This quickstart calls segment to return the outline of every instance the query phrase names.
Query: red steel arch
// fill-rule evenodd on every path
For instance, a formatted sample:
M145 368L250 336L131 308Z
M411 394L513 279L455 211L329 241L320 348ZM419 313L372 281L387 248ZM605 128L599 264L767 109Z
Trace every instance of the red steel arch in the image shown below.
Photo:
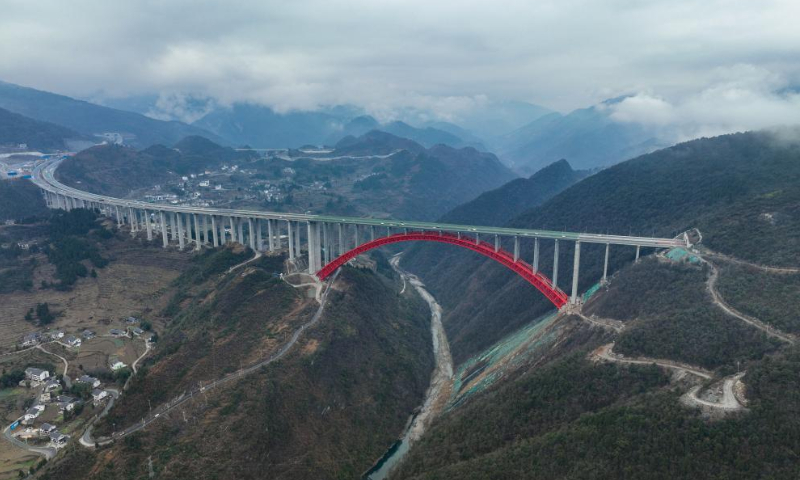
M559 309L568 302L568 295L552 284L550 279L538 272L533 272L532 266L521 260L515 261L513 255L502 249L495 251L494 245L487 242L479 241L472 237L455 235L442 232L419 231L408 233L396 234L376 239L361 245L343 254L319 270L316 275L321 280L325 279L347 262L358 255L375 248L390 244L409 241L430 241L444 243L459 246L474 251L494 260L515 272L535 287L542 293Z

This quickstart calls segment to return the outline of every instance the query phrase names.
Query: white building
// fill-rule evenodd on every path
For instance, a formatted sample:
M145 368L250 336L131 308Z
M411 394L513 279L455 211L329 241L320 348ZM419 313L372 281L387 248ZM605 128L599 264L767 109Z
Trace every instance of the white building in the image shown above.
M112 360L110 364L110 366L111 370L116 371L126 367L127 365L121 361L117 359L118 360Z
M50 375L48 371L33 367L30 367L25 370L26 379L27 378L32 381L41 382L47 379Z
M92 395L94 402L98 402L108 396L108 392L105 390L97 389L92 390Z

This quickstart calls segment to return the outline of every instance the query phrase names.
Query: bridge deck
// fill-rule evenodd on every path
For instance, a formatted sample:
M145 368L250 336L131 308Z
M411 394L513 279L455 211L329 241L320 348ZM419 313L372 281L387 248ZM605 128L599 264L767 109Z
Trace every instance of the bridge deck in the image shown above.
M493 235L551 239L592 243L661 248L687 246L686 240L678 238L660 238L597 234L501 227L448 224L444 223L349 217L259 211L255 210L178 206L115 198L86 192L64 185L55 179L54 173L61 160L50 161L38 165L33 172L33 182L42 189L76 198L120 207L221 216L226 216L309 222L318 222L377 227L406 228L412 230L440 231L468 233L474 235Z

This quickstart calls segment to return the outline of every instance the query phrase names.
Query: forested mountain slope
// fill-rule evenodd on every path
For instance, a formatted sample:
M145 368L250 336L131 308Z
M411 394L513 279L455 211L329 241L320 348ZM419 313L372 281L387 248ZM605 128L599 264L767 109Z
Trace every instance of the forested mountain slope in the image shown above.
M796 144L763 132L699 140L627 162L585 180L510 222L524 227L558 220L570 228L582 224L611 230L648 228L663 236L681 228L698 227L703 234L702 261L676 261L649 255L630 266L631 252L623 251L611 259L618 273L582 308L588 328L598 328L597 319L610 319L620 325L609 331L617 361L607 362L597 356L602 340L596 339L581 346L561 345L562 355L498 382L489 390L443 416L409 454L392 479L575 479L579 478L694 479L793 479L800 475L800 376L800 348L789 340L773 337L722 307L720 301L790 333L798 330L790 312L796 307L798 198L789 186L798 180L800 153ZM447 290L454 280L434 284L454 308L445 318L457 362L494 343L493 337L537 309L533 290L482 261L450 252L449 262L467 262L453 269L461 282L460 293ZM597 280L601 251L582 248L583 289ZM689 399L707 387L705 402L719 405L723 381L733 385L734 407L700 407ZM719 269L721 300L712 296L712 268ZM659 365L690 365L704 377L676 368L655 368L655 358ZM571 252L562 255L562 274L569 277ZM709 247L739 258L734 261L706 253ZM624 363L642 357L648 367ZM423 279L438 279L440 274L432 269ZM763 265L787 265L791 269L771 269Z
M412 293L398 297L396 279L385 260L379 260L381 273L345 268L334 286L319 322L306 330L286 356L249 375L197 395L179 410L164 414L148 428L98 451L78 449L46 469L42 478L62 479L147 477L150 464L159 478L183 479L194 478L356 478L369 468L398 434L424 394L432 366L428 307ZM284 257L268 256L228 275L227 268L253 253L243 249L218 249L197 257L192 267L176 281L177 292L163 315L170 319L155 351L107 417L96 429L96 435L105 435L122 426L134 424L152 408L190 389L269 357L290 340L293 333L312 318L319 305L301 288L295 288L273 273L281 270Z
M527 178L519 178L511 181L499 188L484 193L475 199L457 207L443 216L440 220L447 223L502 226L524 211L545 201L588 175L588 171L574 171L567 161L562 159L546 167Z
M202 172L205 168L215 168L227 162L236 161L244 161L253 157L253 152L238 152L230 148L221 146L202 137L192 136L183 139L171 148L160 145L154 145L146 149L140 150L118 145L101 145L85 150L66 160L61 164L56 172L57 177L66 184L92 192L107 195L122 197L126 196L133 190L158 184L164 184L183 175Z
M221 139L208 131L176 121L163 121L150 118L140 114L101 106L68 97L8 83L0 82L0 107L37 120L53 123L73 130L85 135L93 135L108 132L120 133L128 144L141 148L157 143L172 144L189 135L201 135L221 141Z
M0 180L0 221L11 220L18 220L33 216L46 215L48 211L42 194L38 187L26 180Z
M697 140L645 155L604 170L577 183L540 206L523 213L507 224L519 227L621 234L672 236L691 228L700 228L705 246L754 262L775 265L792 265L800 255L800 175L800 144L792 141L791 133L752 132ZM422 249L413 249L404 260L409 270L420 275L447 309L444 321L449 333L455 361L492 343L503 335L534 319L551 307L543 297L515 275L493 262L457 248L437 245ZM602 277L603 245L584 245L582 249L580 290L585 291ZM568 290L571 283L573 245L564 241L560 251L559 287ZM610 267L612 272L634 257L634 248L612 247ZM552 272L553 242L542 242L540 269L548 275ZM523 258L532 259L532 244L523 244Z
M68 150L71 143L79 142L91 144L89 137L78 133L71 129L47 122L41 122L0 108L0 145L10 145L27 144L28 148L45 151L60 150Z

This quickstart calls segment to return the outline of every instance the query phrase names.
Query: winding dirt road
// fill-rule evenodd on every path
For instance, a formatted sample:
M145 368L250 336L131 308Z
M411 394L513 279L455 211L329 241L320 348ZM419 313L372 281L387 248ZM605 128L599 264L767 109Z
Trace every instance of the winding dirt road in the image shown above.
M36 348L47 354L54 356L60 359L64 364L63 374L62 374L65 385L68 389L71 388L71 381L67 374L69 363L67 359L57 354L44 349L40 343Z
M645 358L646 357L629 358L613 353L614 342L602 346L595 350L591 355L593 358L608 361L619 363L643 365L649 365L654 364L664 368L680 371L691 374L706 380L713 379L713 374L705 369L669 360Z
M767 335L793 345L797 342L795 336L781 331L753 317L743 314L726 303L717 289L717 284L719 276L719 269L710 261L701 257L697 257L703 262L709 266L711 270L707 283L707 288L712 297L712 302L729 315L734 317L762 331Z
M682 398L682 401L689 406L706 407L730 411L739 411L745 408L738 400L734 390L735 386L746 373L743 372L736 375L723 379L722 384L722 396L719 402L713 402L699 398L699 394L702 386L700 385L692 387Z
M693 366L669 360L645 358L641 357L635 358L626 358L612 352L614 342L601 346L591 354L592 359L627 364L649 365L654 364L661 367L696 376L703 380L710 380L714 377L711 372L700 367ZM703 385L697 385L693 387L685 394L681 398L682 403L689 406L704 407L726 411L739 411L745 408L739 401L734 391L735 386L746 373L742 372L736 375L724 378L722 386L722 395L719 402L715 402L703 399L699 397Z

